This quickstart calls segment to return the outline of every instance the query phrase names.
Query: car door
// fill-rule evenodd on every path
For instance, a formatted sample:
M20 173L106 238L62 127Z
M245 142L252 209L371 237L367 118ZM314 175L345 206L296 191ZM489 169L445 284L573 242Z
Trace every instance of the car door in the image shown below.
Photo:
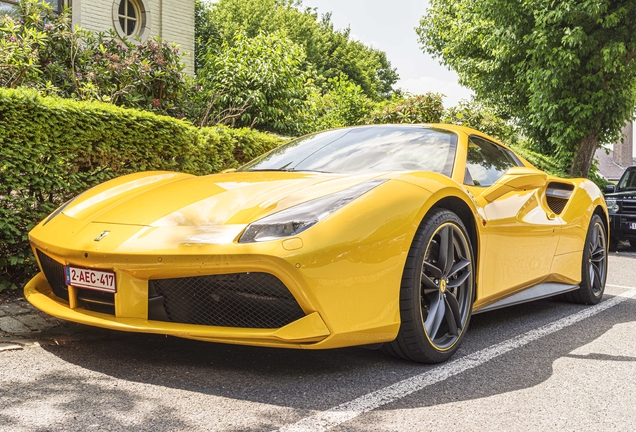
M545 208L542 197L545 187L509 192L490 202L483 201L483 214L485 218L482 234L480 265L478 276L478 298L480 304L487 304L534 284L541 282L550 273L553 257L558 243L561 221ZM497 144L477 136L469 136L465 178L464 182L476 197L482 194L512 167L524 165L512 152Z

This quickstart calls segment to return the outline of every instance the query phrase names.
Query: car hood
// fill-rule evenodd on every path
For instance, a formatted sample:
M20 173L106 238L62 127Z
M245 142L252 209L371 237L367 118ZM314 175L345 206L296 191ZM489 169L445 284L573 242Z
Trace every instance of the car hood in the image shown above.
M184 174L155 172L128 176L108 182L82 194L63 210L65 215L88 222L93 222L147 226L200 226L248 224L263 217L309 200L337 192L378 176L378 173L359 175L347 175L283 172L238 172L198 177Z
M617 192L606 194L605 197L606 199L610 198L617 199L636 199L636 190L630 190L628 191Z

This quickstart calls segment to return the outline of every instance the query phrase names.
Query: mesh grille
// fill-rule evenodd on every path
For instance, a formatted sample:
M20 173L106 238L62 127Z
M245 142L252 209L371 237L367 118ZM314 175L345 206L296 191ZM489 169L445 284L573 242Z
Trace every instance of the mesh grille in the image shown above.
M64 267L63 265L43 253L39 250L37 250L38 258L45 276L55 295L58 297L68 301L68 291L65 280Z
M556 214L560 214L564 209L568 201L567 199L560 198L548 196L546 198L549 208Z
M279 328L305 316L301 308L282 282L273 275L265 273L240 273L234 274L155 280L149 281L149 302L156 302L158 296L163 297L163 315L149 307L149 319L194 324L248 328Z

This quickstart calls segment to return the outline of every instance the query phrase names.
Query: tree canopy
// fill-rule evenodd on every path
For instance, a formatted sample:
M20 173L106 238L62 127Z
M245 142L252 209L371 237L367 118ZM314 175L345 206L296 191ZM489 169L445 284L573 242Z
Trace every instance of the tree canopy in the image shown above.
M383 52L351 39L349 29L335 30L331 21L330 14L325 14L320 19L315 9L303 8L301 0L221 0L215 3L208 3L201 0L196 0L196 17L197 67L202 67L206 60L207 51L219 52L226 44L233 44L237 33L243 33L250 39L262 33L269 34L283 30L291 41L303 47L306 55L302 66L304 71L313 78L316 84L327 89L331 88L329 79L338 79L343 73L348 80L359 86L367 96L375 100L390 96L398 79L398 75Z
M218 53L208 52L203 66L199 70L199 76L208 105L200 123L203 125L223 123L238 127L245 126L250 127L258 125L260 129L285 133L294 133L301 129L297 122L308 92L305 86L306 79L300 67L304 59L304 51L280 32L268 34L262 33L250 39L241 31L234 36L232 44L224 41Z
M636 98L636 3L632 0L564 0L557 2L545 0L529 0L522 2L511 2L507 0L431 0L429 12L422 19L418 31L423 48L458 73L461 84L470 87L479 99L496 108L499 114L515 120L540 151L557 156L571 175L587 176L593 160L594 152L600 143L616 141L625 122L633 116Z

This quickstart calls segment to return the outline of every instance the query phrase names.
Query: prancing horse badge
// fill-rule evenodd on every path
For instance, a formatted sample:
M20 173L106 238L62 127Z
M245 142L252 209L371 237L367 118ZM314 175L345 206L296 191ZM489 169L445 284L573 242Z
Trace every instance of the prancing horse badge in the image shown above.
M107 231L103 231L99 236L94 239L94 241L98 242L100 241L110 233L110 231L106 230Z

